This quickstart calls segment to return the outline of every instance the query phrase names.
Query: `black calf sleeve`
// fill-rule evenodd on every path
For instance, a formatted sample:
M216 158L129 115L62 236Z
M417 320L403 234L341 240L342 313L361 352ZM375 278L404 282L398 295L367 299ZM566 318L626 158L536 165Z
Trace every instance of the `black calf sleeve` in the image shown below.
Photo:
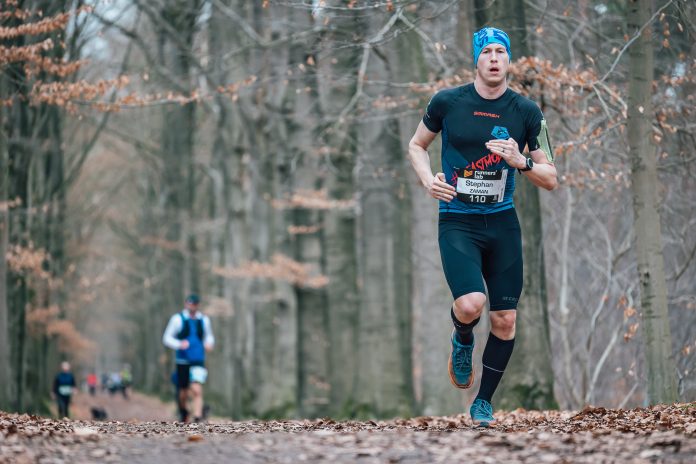
M458 320L452 308L451 309L451 316L456 332L457 340L460 344L469 345L473 343L473 328L476 326L480 319L480 317L476 319L469 323L464 323Z
M514 346L514 338L510 340L503 340L490 333L482 358L483 368L480 389L477 397L485 400L491 402L492 397L503 375L505 369L512 354Z

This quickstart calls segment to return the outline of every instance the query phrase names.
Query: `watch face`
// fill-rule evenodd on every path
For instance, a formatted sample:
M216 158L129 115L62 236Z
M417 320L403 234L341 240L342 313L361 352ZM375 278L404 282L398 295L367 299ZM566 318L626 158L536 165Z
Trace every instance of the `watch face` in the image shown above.
M528 159L527 157L526 163L527 169L532 169L534 162L533 164L533 160L530 156Z

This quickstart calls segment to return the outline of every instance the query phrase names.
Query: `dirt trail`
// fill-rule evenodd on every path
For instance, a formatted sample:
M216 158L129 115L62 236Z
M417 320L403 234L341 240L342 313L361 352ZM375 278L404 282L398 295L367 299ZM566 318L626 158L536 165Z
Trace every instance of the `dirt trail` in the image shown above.
M75 420L92 420L91 407L98 407L104 409L108 416L107 420L120 421L174 421L176 409L173 402L165 403L154 397L144 395L137 392L130 392L127 400L121 393L113 394L99 392L94 396L81 392L76 392L70 407L71 418Z
M103 422L54 420L32 416L0 413L0 462L17 463L147 462L184 463L268 463L272 462L389 463L512 462L581 462L595 464L601 462L696 462L696 403L629 410L609 410L602 408L587 408L580 412L558 411L518 411L496 415L500 423L493 429L473 429L467 416L429 417L383 421L363 421L303 420L224 422L187 425L163 421L140 422L136 420Z

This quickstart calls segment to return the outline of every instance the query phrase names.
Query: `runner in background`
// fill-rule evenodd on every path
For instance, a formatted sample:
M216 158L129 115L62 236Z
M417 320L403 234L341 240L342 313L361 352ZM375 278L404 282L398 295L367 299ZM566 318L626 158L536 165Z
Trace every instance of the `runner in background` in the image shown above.
M120 373L121 381L121 391L124 398L127 399L129 398L130 389L132 384L132 376L131 369L129 364L125 364L122 369Z
M96 373L92 372L90 372L86 377L86 384L87 382L88 389L90 396L95 396L97 387L97 382L98 382Z
M59 418L69 417L69 407L74 388L76 387L75 379L71 371L71 365L66 361L61 362L61 371L55 377L53 385L52 394L57 402Z
M187 422L189 418L188 400L192 399L193 419L197 423L203 420L203 385L207 378L207 371L205 367L206 352L212 350L214 345L214 339L209 318L199 311L200 298L196 295L192 294L185 299L185 308L171 317L163 335L163 341L164 345L176 351L176 368L180 418L181 422Z

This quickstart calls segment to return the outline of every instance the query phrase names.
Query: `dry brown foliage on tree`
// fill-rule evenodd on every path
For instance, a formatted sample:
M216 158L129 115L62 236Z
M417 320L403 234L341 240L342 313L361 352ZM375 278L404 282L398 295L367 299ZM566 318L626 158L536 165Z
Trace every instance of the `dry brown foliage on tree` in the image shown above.
M274 254L269 263L265 263L253 261L246 262L235 268L230 268L214 267L212 271L215 274L229 279L250 278L261 278L287 281L298 287L315 288L320 288L328 285L328 277L318 274L311 265L301 263L281 254Z
M278 199L272 200L272 206L277 209L287 209L298 208L314 210L345 209L355 208L355 200L333 200L328 197L328 192L324 190L315 191L299 190L290 195L289 199Z
M0 95L0 105L8 107L18 103L25 105L51 105L71 110L75 108L71 100L77 98L94 99L117 87L122 81L91 84L84 81L68 82L64 79L74 75L85 62L54 57L56 49L66 48L61 38L73 16L90 13L89 6L45 17L41 11L22 9L16 0L3 1L0 16L0 70L5 78L14 83L12 93ZM62 289L64 275L56 276L50 271L52 258L48 250L29 241L28 243L10 243L5 257L10 271L25 282L33 295L26 304L26 324L30 335L55 337L59 348L62 352L91 357L92 342L80 333L73 322L67 318L65 309L55 304L43 308L41 302L51 302L55 291ZM0 210L28 216L47 214L52 211L52 204L46 203L24 207L20 198L1 202Z

